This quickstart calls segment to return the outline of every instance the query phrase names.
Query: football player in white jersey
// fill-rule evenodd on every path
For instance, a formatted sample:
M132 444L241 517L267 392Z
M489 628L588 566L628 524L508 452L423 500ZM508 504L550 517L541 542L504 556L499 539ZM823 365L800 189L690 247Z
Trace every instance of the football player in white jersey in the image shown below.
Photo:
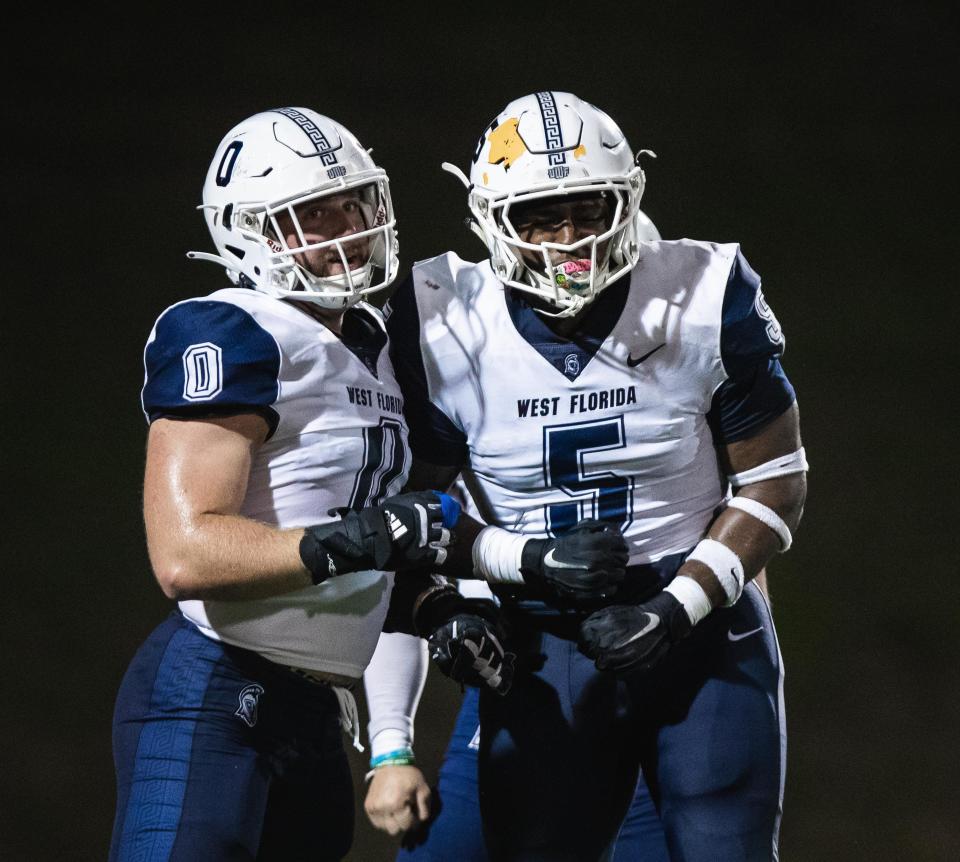
M382 316L363 298L390 285L397 271L397 242L387 175L344 126L307 108L281 108L256 114L230 130L215 152L203 190L203 210L217 253L191 253L224 266L233 286L178 303L161 313L146 344L142 405L149 425L144 486L144 512L150 560L159 585L179 606L148 638L130 664L118 694L113 726L118 795L111 860L341 859L352 842L354 792L339 727L359 737L353 693L385 624L395 572L442 566L458 506L435 492L400 494L410 463L401 394L391 367ZM422 804L428 791L416 775L408 777L407 793Z
M446 488L461 475L487 527L461 519L458 533L477 535L451 554L456 576L485 578L498 597L517 671L506 696L480 690L479 780L484 836L492 859L600 860L610 854L641 768L658 810L671 858L690 860L775 860L786 764L781 662L769 606L756 578L773 555L790 547L807 489L795 393L782 368L783 334L739 245L695 241L645 242L639 220L645 177L621 130L605 112L569 93L542 91L512 101L482 132L468 177L451 166L467 187L474 228L489 250L489 260L473 265L450 253L420 263L391 299L388 329L415 457L408 488ZM434 639L457 640L448 625Z

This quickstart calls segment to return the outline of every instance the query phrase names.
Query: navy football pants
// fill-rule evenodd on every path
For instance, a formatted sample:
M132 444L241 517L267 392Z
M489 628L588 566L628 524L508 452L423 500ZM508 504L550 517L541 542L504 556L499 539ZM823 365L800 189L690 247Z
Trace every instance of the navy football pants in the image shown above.
M488 862L480 814L477 780L477 750L479 746L479 688L467 688L444 759L440 769L432 803L434 818L428 827L406 836L404 847L397 856L397 862ZM646 785L641 778L637 784L635 793L619 833L612 862L669 862L662 826Z
M511 691L504 699L483 690L480 695L479 799L487 857L496 860L617 860L662 859L663 834L673 862L767 862L776 858L785 764L785 732L782 699L782 668L770 611L757 585L749 584L736 607L714 611L653 673L625 682L598 672L570 641L513 619L511 641L522 667ZM480 859L466 854L468 811L477 791L465 769L451 769L449 755L442 771L439 790L443 807L426 844L407 859ZM641 770L659 811L661 833L643 816ZM452 801L453 815L444 817Z
M132 661L120 687L114 717L113 741L117 780L117 806L110 860L205 860L338 860L347 854L353 837L353 791L348 762L342 745L337 698L330 688L307 681L251 652L224 645L203 635L176 611L149 636Z

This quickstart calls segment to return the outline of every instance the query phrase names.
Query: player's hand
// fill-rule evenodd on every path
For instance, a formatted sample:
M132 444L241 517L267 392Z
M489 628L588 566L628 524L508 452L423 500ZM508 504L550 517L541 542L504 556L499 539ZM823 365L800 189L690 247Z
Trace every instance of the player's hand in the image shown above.
M375 770L370 782L364 804L367 816L374 827L393 836L406 832L427 820L430 815L431 792L421 771L414 765L384 765Z
M504 648L505 635L499 610L493 602L485 599L469 599L461 595L452 584L442 583L430 588L420 595L415 602L413 618L415 632L428 640L430 657L446 676L464 685L489 688L499 694L506 695L511 685L514 672L515 655Z
M598 670L608 670L627 674L650 670L666 656L672 645L688 634L692 627L689 616L683 606L670 592L660 592L648 601L638 606L613 605L601 609L590 615L581 625L578 645L581 652L594 660Z
M500 695L505 695L510 689L514 673L515 654L504 649L501 638L485 618L475 614L462 614L455 617L436 631L428 639L431 658L445 675L464 685L489 688Z
M560 537L543 540L528 540L522 551L520 571L526 583L543 596L548 603L566 605L612 597L624 579L629 555L626 542L619 530L610 523L585 518Z
M451 538L450 531L459 519L460 505L447 495L428 491L396 495L385 500L380 506L354 511L347 509L332 510L330 514L340 514L340 520L307 528L299 545L300 557L316 584L336 575L365 570L393 570L442 565L446 558L446 548Z
M460 505L448 495L432 491L404 493L387 498L380 504L379 508L385 520L391 541L391 551L384 567L390 570L442 566L447 556L446 549L451 540L451 531L459 519Z

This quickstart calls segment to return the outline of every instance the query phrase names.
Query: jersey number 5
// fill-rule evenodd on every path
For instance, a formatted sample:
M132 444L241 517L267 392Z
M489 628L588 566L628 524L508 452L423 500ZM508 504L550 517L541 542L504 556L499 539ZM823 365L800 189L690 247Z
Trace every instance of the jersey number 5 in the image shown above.
M571 502L551 504L545 507L546 527L550 536L560 535L584 518L590 517L609 522L625 531L633 519L633 478L618 476L609 471L591 471L585 463L585 455L626 447L623 416L603 420L543 427L544 479L546 487L557 487L571 498Z

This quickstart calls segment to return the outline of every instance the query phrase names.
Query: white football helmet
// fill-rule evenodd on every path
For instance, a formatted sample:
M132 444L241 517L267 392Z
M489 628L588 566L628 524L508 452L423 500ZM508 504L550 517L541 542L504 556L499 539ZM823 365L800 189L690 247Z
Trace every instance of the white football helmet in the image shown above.
M333 310L348 307L365 295L389 286L398 273L396 228L387 175L344 126L310 109L287 107L258 113L238 124L222 139L209 168L203 190L203 212L218 255L190 251L189 257L223 264L234 283L245 283L270 295L308 301ZM366 229L320 242L307 242L295 209L308 201L352 191L357 193ZM316 249L328 249L340 258L344 273L320 277L296 261L294 256ZM277 220L283 214L291 219L297 242L289 244ZM351 270L347 256L364 247L366 260ZM374 279L374 269L380 270L380 279Z
M505 284L540 296L558 309L558 316L574 315L611 283L633 267L639 258L639 242L659 238L656 229L638 207L645 187L645 176L620 129L607 114L569 92L543 91L514 100L483 130L468 177L452 164L446 162L442 167L460 177L468 189L468 205L475 218L471 226L488 248L494 272ZM511 207L534 200L584 194L600 193L607 197L613 219L605 231L568 245L546 242L535 244L522 241L510 217ZM578 259L555 264L550 261L560 255L573 255ZM538 262L532 265L521 252L536 252Z

